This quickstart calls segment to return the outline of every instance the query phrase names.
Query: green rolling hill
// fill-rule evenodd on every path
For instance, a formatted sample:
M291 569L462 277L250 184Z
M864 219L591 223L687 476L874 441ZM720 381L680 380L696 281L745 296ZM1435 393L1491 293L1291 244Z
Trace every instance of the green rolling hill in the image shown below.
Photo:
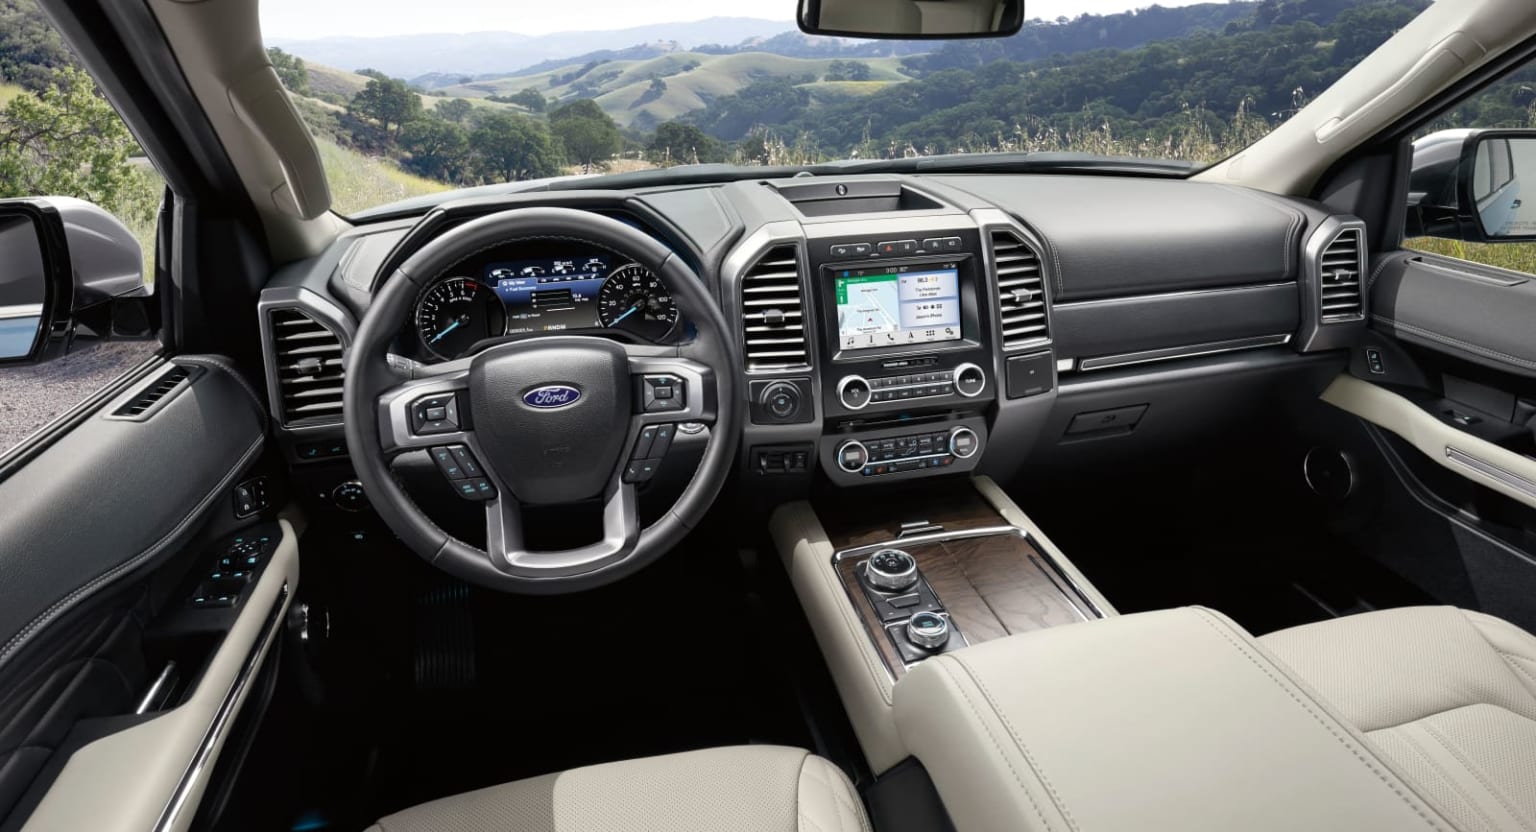
M529 87L561 102L591 97L622 126L644 126L674 119L688 112L706 107L712 100L734 93L753 82L774 78L809 78L805 85L815 95L842 96L866 94L909 79L899 71L900 58L869 58L857 60L870 68L870 81L822 81L834 59L803 59L763 53L717 55L689 52L678 52L646 60L614 61L596 64L573 64L534 74L509 76L442 88L447 95L480 99L492 95L507 96ZM653 80L660 77L666 89L653 92Z

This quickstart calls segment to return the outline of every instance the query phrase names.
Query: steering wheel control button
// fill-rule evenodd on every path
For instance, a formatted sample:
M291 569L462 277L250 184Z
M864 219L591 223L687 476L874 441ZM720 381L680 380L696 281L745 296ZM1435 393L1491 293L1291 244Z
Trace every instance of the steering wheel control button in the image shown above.
M669 375L646 375L642 381L642 411L648 413L680 411L686 409L686 384L680 377Z
M837 451L837 465L844 471L848 473L859 473L870 460L870 454L865 445L857 441L850 440L842 444Z
M904 550L890 548L877 551L866 563L865 572L866 578L871 585L884 592L903 592L911 588L918 580L918 567L915 558Z
M977 453L981 444L976 432L967 427L957 427L950 433L950 448L953 455L962 459L968 459Z
M464 445L453 445L448 447L461 468L465 476L473 478L485 476L483 470L469 448Z
M860 410L869 404L872 398L872 388L869 382L861 376L854 375L845 377L838 383L837 391L838 399L847 410Z
M429 435L458 432L461 428L456 394L449 393L425 397L415 401L411 408L412 432L417 435Z
M468 475L449 447L443 446L431 448L430 454L442 474L449 480L459 480L468 478Z
M453 485L457 492L462 498L473 501L488 501L496 496L496 491L493 485L485 478L472 478L465 480L454 482Z
M625 483L637 484L649 481L654 475L660 463L660 459L645 459L641 460L631 460L626 467L623 478Z
M655 441L657 432L660 426L656 425L648 425L642 427L631 455L631 459L640 459L649 458Z
M967 398L973 398L979 395L985 390L987 382L985 372L978 365L966 363L956 367L953 373L953 383L955 392Z
M931 612L922 612L913 616L908 622L906 628L906 637L914 645L927 650L937 650L946 644L950 636L950 628L948 619L939 613Z

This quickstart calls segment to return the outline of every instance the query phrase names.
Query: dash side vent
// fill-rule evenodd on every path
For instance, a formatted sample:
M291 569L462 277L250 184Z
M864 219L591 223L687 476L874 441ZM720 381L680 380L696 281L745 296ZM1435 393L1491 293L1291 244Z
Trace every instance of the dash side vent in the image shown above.
M300 309L280 308L269 311L273 350L272 360L280 401L280 416L285 426L339 423L342 419L344 364L342 343L335 333Z
M1358 320L1363 316L1362 291L1362 279L1365 269L1365 249L1362 232L1355 228L1346 228L1338 233L1323 249L1319 257L1318 270L1320 290L1320 315L1323 322Z
M179 365L173 365L131 399L114 410L110 414L112 418L127 420L146 420L158 407L189 386L191 380L202 371Z
M741 281L742 310L745 360L748 372L804 370L809 368L798 251L795 245L781 245L770 249L758 258L743 274Z
M1017 349L1047 340L1049 335L1044 286L1044 278L1039 254L1013 231L998 229L989 233L996 270L1002 343L1005 351Z

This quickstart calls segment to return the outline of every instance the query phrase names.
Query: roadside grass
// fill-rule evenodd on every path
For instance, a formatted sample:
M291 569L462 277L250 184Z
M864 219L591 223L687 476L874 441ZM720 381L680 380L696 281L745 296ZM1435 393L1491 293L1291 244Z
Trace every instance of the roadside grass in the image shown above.
M344 215L371 207L412 197L449 190L450 185L410 174L387 160L369 157L343 148L321 137L315 138L332 193L332 209Z
M0 107L4 106L19 95L26 91L20 85L0 82Z
M1404 248L1451 257L1530 274L1536 274L1536 243L1473 243L1434 237L1417 237L1404 240Z

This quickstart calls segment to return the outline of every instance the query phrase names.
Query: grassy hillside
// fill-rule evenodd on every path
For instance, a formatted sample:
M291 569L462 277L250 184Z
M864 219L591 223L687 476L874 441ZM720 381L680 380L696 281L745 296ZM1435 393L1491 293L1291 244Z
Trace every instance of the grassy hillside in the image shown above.
M0 108L7 104L18 95L25 91L21 86L14 84L0 82Z
M305 67L309 77L311 96L319 104L332 108L340 107L333 100L348 100L365 87L370 79L366 76L353 72L306 61ZM469 99L475 106L518 112L524 112L522 108L513 105L485 100L484 95L468 96L450 92L447 97L463 97ZM439 101L444 100L444 96L420 95L423 107L430 110Z
M369 157L341 147L330 141L317 137L316 141L331 189L333 210L345 215L367 208L416 196L448 190L449 186L443 183L415 176L403 171L390 161Z
M583 72L585 65L571 64L540 73L477 81L444 89L449 95L465 97L505 96L530 87L547 97L563 100L591 97L620 124L628 127L644 114L653 122L672 120L687 112L706 107L710 101L734 93L753 82L773 78L814 77L813 90L843 94L871 92L907 79L898 70L900 58L861 59L871 70L870 82L822 82L833 59L800 59L765 53L718 55L689 52L679 52L647 60L606 62ZM652 81L660 77L667 87L658 95L652 92Z

